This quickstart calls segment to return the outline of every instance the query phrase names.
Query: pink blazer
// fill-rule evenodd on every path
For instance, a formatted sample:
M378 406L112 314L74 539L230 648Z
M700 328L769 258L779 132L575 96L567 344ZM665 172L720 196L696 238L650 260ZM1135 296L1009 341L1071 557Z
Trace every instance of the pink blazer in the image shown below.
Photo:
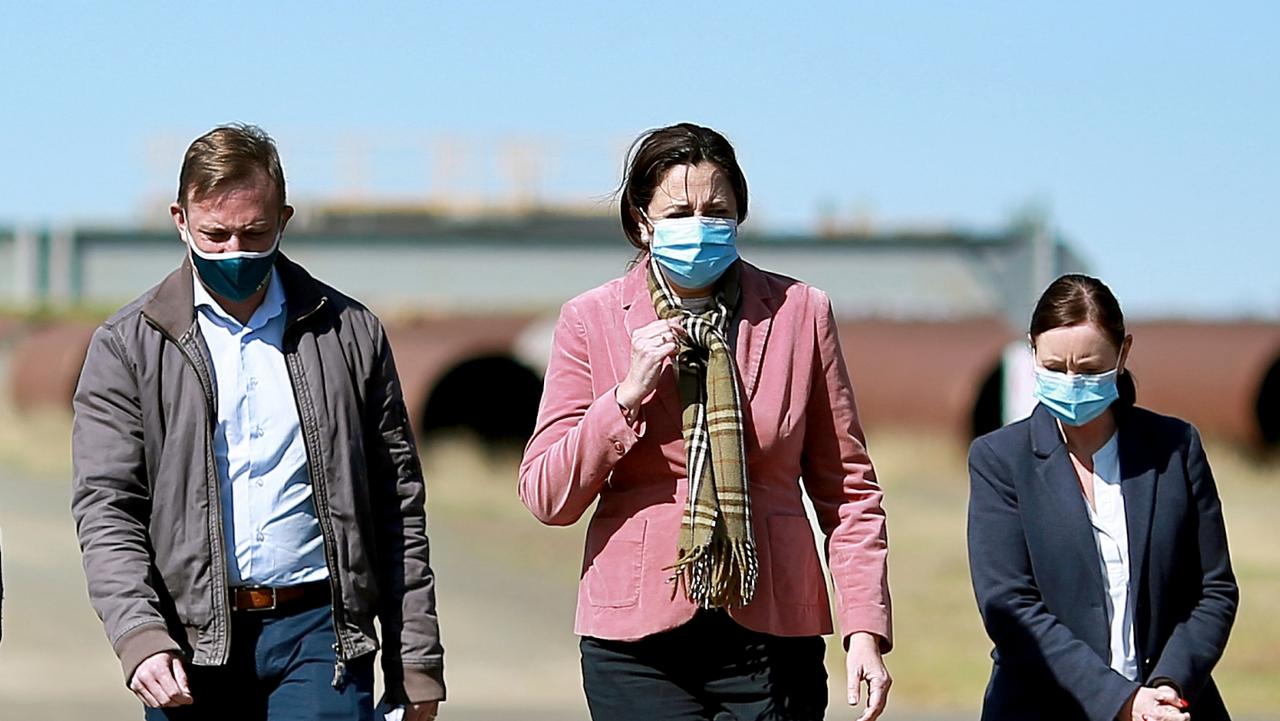
M744 393L750 500L761 574L753 602L730 613L743 627L780 636L826 635L833 631L826 581L802 501L802 483L816 509L836 590L836 613L844 636L864 630L880 636L885 651L892 645L890 598L887 583L887 540L881 494L865 445L828 298L820 289L742 263L742 303L733 343ZM559 316L536 427L520 466L519 490L523 502L542 523L571 525L598 499L587 533L575 625L576 634L630 641L682 625L693 617L696 607L669 583L687 491L686 454L682 438L680 400L670 364L643 408L641 420L628 424L615 398L615 388L628 374L631 332L655 320L642 263L623 276L567 302Z

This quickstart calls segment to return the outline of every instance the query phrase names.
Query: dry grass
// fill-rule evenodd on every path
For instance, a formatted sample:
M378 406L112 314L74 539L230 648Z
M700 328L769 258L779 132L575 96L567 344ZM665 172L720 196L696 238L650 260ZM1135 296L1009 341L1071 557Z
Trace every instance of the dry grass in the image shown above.
M989 644L980 623L969 580L965 539L967 492L965 448L946 440L890 432L868 438L868 446L884 489L890 541L890 580L894 606L896 647L887 659L895 679L895 701L917 708L972 711L976 714L990 668Z
M963 447L946 440L894 433L872 436L870 446L885 490L891 541L891 579L894 596L897 647L887 660L895 677L894 706L899 709L944 710L965 714L977 711L989 667L988 642L979 622L968 578L964 538L967 485ZM579 568L583 526L552 530L538 525L518 502L515 487L519 448L481 450L476 443L454 437L424 445L424 461L429 483L431 515L450 532L466 537L467 565L490 573L530 574L566 592L550 595L551 603L570 603ZM1242 715L1267 715L1280 704L1280 685L1276 681L1280 658L1280 555L1272 509L1280 508L1280 463L1252 460L1228 448L1209 446L1223 499L1235 566L1242 588L1241 609L1229 650L1215 674L1232 709ZM68 439L66 416L19 420L0 405L0 465L39 470L41 475L66 478ZM572 608L550 611L555 623L569 623ZM833 645L830 669L842 668Z
M968 578L964 535L967 489L964 450L959 445L891 433L868 443L885 487L891 539L891 576L899 644L890 659L896 672L898 700L923 708L970 708L979 699L989 670L988 643L979 621ZM1214 675L1234 712L1269 716L1280 703L1280 552L1273 509L1280 508L1280 462L1256 459L1227 446L1209 444L1208 451L1222 497L1234 567L1241 587L1241 606L1228 650Z
M1241 590L1240 608L1228 649L1215 675L1225 697L1236 711L1272 716L1280 703L1280 536L1276 523L1276 509L1280 509L1280 460L1267 464L1225 449L1210 446L1208 452L1222 498L1234 568Z
M8 402L4 394L0 391L0 465L19 468L44 475L68 474L70 470L70 420L68 412L48 411L19 415ZM5 377L0 367L0 380Z

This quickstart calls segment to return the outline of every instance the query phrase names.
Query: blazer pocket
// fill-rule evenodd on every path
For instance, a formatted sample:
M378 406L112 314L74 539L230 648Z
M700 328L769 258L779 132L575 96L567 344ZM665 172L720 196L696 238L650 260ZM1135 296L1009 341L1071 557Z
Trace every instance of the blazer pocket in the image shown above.
M825 591L826 579L817 555L814 531L807 516L776 515L768 518L770 568L772 576L772 596L778 604L800 605L821 605Z
M589 532L588 554L585 583L588 600L593 607L620 608L634 606L639 602L647 520L634 518L598 518Z

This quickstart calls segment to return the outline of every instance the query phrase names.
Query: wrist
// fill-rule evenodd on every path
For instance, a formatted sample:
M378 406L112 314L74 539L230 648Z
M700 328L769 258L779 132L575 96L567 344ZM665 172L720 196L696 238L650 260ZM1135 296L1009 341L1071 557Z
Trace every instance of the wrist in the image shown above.
M1135 690L1134 694L1128 697L1121 708L1116 717L1116 721L1132 721L1133 711L1133 707L1137 693Z
M615 400L622 409L628 420L633 420L638 415L639 405L639 399L633 389L628 382L625 380L615 388Z
M881 645L880 641L880 637L873 633L865 631L860 631L849 634L845 641L846 651L863 650L871 650L879 653Z

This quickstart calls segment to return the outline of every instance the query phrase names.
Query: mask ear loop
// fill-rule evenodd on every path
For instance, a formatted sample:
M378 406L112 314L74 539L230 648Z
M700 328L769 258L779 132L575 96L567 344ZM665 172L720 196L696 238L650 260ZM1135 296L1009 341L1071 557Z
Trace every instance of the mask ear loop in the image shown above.
M188 213L183 208L183 230L181 236L181 241L185 247L189 262L194 266L195 262L195 243Z
M654 237L654 225L652 221L644 210L637 207L635 209L642 219L643 223L640 228L642 240L647 240L650 245Z

